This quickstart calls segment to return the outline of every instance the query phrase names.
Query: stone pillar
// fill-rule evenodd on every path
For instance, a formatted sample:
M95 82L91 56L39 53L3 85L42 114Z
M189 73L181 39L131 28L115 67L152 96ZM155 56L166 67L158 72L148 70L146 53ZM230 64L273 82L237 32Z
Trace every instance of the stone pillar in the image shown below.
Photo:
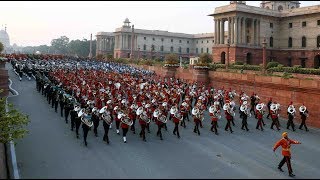
M261 36L260 29L261 27L260 20L258 20L257 23L258 30L257 33L258 43L260 46L260 42Z
M254 28L255 30L254 25L254 19L251 19L251 34L250 35L251 39L251 43L249 44L254 45L255 43L255 39L254 41L255 37L254 39L255 35L255 31Z
M220 24L221 24L220 27L220 44L224 44L224 21L222 18Z
M214 44L217 44L217 33L218 35L217 30L218 26L217 25L217 19L214 19Z
M221 19L218 19L217 24L217 44L220 44L220 29L221 25L220 27L221 24L220 23Z
M227 39L231 40L231 19L232 18L228 17L228 34Z
M230 61L230 55L229 50L230 52L230 42L229 44L230 40L228 38L227 43L227 53L226 51L227 60L226 69L230 68L229 67Z
M243 23L243 44L245 44L246 46L247 42L247 36L246 27L247 23L246 25L247 18L245 17L244 16Z
M231 20L231 44L234 44L234 21L235 17L232 17Z
M239 24L239 18L237 17L235 17L235 30L234 34L235 44L238 44L239 34L239 26L240 22Z

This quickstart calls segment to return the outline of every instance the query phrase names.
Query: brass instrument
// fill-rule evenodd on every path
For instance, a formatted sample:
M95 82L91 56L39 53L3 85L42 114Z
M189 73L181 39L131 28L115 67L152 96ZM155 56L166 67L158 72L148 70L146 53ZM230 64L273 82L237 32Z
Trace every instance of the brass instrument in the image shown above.
M182 121L183 120L183 116L182 118L181 113L177 112L174 114L175 119L176 118L180 120L178 121Z
M294 116L296 111L294 106L292 105L290 105L287 110L287 112L293 116Z
M251 116L251 114L247 105L246 104L242 104L240 107L240 111L241 111L247 115L248 117L248 114L250 118ZM245 102L246 102L246 101L245 100Z
M131 126L133 123L133 121L127 116L128 115L120 111L118 115L118 117L121 121L123 123L129 125L127 126Z
M110 115L110 114L103 113L101 116L102 120L104 120L109 126L112 122L112 119Z
M167 121L167 119L165 115L161 114L158 118L159 121L163 123L166 123Z
M303 105L299 107L299 111L303 113L306 117L309 117L308 112L307 114L306 109L307 111L306 106Z
M150 120L145 111L139 116L141 120L145 121L146 123L150 123L151 120Z

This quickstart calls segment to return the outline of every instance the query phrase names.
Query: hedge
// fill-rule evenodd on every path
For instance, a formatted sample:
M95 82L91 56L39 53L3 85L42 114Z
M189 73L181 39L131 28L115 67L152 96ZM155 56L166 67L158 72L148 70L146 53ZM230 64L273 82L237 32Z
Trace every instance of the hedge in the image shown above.
M268 72L272 73L273 72L281 72L292 73L309 74L320 75L320 69L306 68L299 68L299 66L295 66L297 67L275 67L268 69Z

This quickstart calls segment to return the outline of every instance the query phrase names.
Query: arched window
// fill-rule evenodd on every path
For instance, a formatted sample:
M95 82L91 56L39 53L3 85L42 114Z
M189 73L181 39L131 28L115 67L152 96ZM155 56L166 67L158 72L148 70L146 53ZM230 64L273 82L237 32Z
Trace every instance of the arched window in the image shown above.
M201 48L201 53L203 53L203 48Z
M206 52L209 53L209 48L207 48Z
M143 45L143 50L146 50L146 44Z
M278 11L282 11L283 9L284 8L280 5L279 7L278 5Z
M189 53L189 48L186 49L187 53Z
M170 49L171 52L173 52L173 46L171 46Z
M291 9L294 9L296 7L292 6Z
M306 47L306 37L304 35L302 38L302 46L301 44L302 47Z
M270 47L273 47L273 37L270 37Z
M153 45L151 45L151 51L154 51L155 50L155 46Z
M319 49L320 45L320 35L318 36L317 37L317 46Z
M179 53L183 52L182 51L181 47L179 47Z
M164 51L164 47L163 44L160 48L161 51Z
M198 48L196 48L196 54L198 54Z
M267 5L266 9L270 9L269 5L268 7Z
M292 39L293 38L289 37L288 42L288 47L292 47Z

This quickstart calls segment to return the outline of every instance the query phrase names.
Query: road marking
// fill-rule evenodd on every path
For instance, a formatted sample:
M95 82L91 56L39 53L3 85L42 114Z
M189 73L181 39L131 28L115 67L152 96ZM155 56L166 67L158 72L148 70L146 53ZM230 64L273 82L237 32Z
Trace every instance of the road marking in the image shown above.
M11 79L9 78L8 80L10 81L9 88L10 90L14 92L14 95L10 96L7 97L9 98L10 97L14 97L19 95L19 92L14 89L11 87L13 83Z

